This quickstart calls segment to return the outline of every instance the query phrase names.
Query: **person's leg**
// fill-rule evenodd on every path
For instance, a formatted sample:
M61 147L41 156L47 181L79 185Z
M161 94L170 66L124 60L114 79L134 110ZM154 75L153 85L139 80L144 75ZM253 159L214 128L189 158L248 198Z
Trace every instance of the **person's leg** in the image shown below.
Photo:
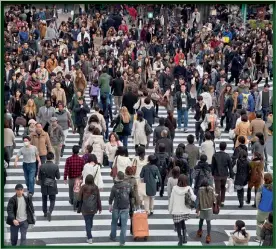
M83 142L84 128L86 127L80 126L79 129L80 139L79 143L81 146Z
M27 188L28 192L29 190L29 171L28 164L27 164L23 162L23 169L25 181Z
M128 145L128 136L123 136L123 144L126 148Z
M150 213L153 213L154 209L154 204L155 196L151 196L150 199L150 203L149 207L150 209Z
M85 221L85 225L87 237L88 241L90 239L92 239L92 231L91 233L92 227L92 222L91 215L87 214L89 215L83 215Z
M127 227L128 218L129 214L129 210L127 209L128 210L124 210L120 211L121 228L120 237L120 245L124 245L125 243Z
M184 110L183 112L184 124L184 130L188 129L188 110Z
M113 208L112 215L111 227L111 231L110 238L113 240L117 239L116 238L117 224L119 217L119 212L118 210L114 210Z
M211 241L211 221L210 220L206 220L207 226L207 230L206 243L210 243Z
M219 206L221 203L221 199L220 195L221 189L220 177L216 177L215 175L214 179L215 183L215 191L217 195L217 202Z
M225 116L226 115L222 116L221 117L220 122L220 126L223 127Z
M36 163L31 163L33 164L29 164L28 168L29 166L29 192L33 194L34 192L35 179L36 169Z
M253 188L248 187L247 192L247 199L246 203L249 204L250 204L251 200L251 189Z
M70 178L68 179L69 193L69 201L71 204L72 206L74 203L74 194L73 190L75 178Z
M49 209L49 213L51 213L51 215L53 211L55 206L56 195L49 195L50 205Z
M118 96L114 96L114 98L115 110L114 115L118 114L117 113L120 109L119 110Z
M199 222L199 228L197 232L197 237L201 237L202 235L202 229L204 220L202 219L200 219Z
M196 121L195 124L195 135L197 142L199 140L200 128L200 126L201 122Z
M182 220L181 223L181 227L183 235L183 238L182 243L185 244L187 243L187 234L185 220Z
M181 246L182 246L183 240L181 232L181 222L177 222L179 223L175 223L175 225L177 232L179 240L178 245Z
M18 241L18 238L19 226L10 226L10 236L11 244L12 246L16 246Z
M223 177L221 180L221 204L224 205L225 198L226 188L227 177Z
M56 145L58 146L55 146L54 151L55 149L55 164L59 166L60 161L61 149L60 145Z
M195 169L190 169L189 176L189 185L192 186L193 182L193 177L192 179L193 171Z
M160 191L160 197L163 197L164 193L165 182L166 176L167 175L163 174L161 176L162 181Z
M150 201L150 197L148 196L144 196L144 208L148 215L149 213L150 215L150 207L149 209Z
M177 117L178 129L181 129L181 124L182 114L182 110L180 109L181 110L177 110Z
M28 228L28 226L29 226L27 221L22 222L19 226L19 227L21 235L21 241L20 245L23 246L27 245L26 244L26 236Z
M46 195L42 195L42 210L45 216L46 213L47 215L47 200L48 196Z

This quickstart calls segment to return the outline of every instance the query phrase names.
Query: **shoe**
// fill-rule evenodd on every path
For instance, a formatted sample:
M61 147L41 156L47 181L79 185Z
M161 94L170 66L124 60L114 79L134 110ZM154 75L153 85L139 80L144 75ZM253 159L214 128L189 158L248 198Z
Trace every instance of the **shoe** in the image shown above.
M116 241L116 238L111 238L113 237L109 236L109 239L114 242Z
M179 236L179 239L178 246L182 246L183 242L182 236Z
M50 223L51 220L51 213L49 211L47 214L47 218Z
M260 239L257 238L257 237L253 240L256 242L260 243Z
M47 213L44 213L44 217L46 218L47 217Z
M17 131L16 136L20 136L18 132Z
M90 244L94 243L93 242L93 240L91 239L87 239L87 243Z
M69 200L70 205L73 205L73 201Z
M183 234L182 244L187 244L187 241L186 230L184 230L184 236Z
M153 212L151 210L150 215L153 215Z
M246 204L250 204L250 200L249 202L247 199Z
M125 244L120 244L120 246L125 246Z
M187 133L188 131L188 129L186 128L184 128L184 133Z
M202 236L202 230L198 230L197 233L197 237L201 238Z
M239 208L243 208L243 204L241 204L237 207Z
M256 204L253 204L252 207L255 208L256 208Z
M207 235L206 238L206 242L208 245L211 241L211 239L210 235Z
M220 207L224 207L224 203L222 202L220 206Z

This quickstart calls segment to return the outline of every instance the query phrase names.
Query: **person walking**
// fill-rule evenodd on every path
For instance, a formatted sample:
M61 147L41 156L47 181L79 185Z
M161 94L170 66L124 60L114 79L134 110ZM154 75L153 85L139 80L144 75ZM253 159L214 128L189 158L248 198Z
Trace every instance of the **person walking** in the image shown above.
M110 240L116 241L117 225L118 221L120 221L120 226L121 230L120 235L120 246L124 246L125 244L127 227L127 223L130 209L134 209L133 205L135 196L134 191L130 184L125 181L125 175L123 172L119 171L117 175L117 180L113 186L109 198L109 210L112 214Z
M73 204L73 209L76 210L76 204L77 200L75 200L73 191L75 180L82 175L83 168L85 163L84 162L83 158L78 155L79 153L80 147L76 145L74 145L72 149L72 151L73 155L70 157L66 159L64 173L64 182L67 186L67 179L68 177L69 191L69 202L72 206Z
M54 153L50 152L48 152L47 156L47 160L45 164L44 164L40 167L38 175L38 179L41 183L42 205L42 210L45 218L46 216L49 222L51 221L51 216L55 206L56 195L58 194L58 189L56 180L60 180L60 173L58 165L53 163L54 157ZM49 195L50 205L50 206L47 212L47 201Z
M113 93L115 106L115 112L114 114L115 116L120 109L122 104L123 95L124 85L124 81L121 76L121 72L119 71L117 71L116 74L116 79L113 80L111 90L112 95Z
M140 174L140 177L142 180L146 185L146 196L144 196L144 206L145 210L149 216L154 214L153 213L154 205L154 200L157 190L157 183L162 186L162 179L159 171L157 166L156 165L157 161L157 157L154 155L150 155L148 158L148 164L142 168L142 170Z
M179 242L178 241L178 246L182 246L182 244L186 244L187 243L186 226L185 221L188 220L190 215L191 209L185 205L185 196L186 194L190 195L191 200L194 201L196 200L196 197L193 192L192 188L188 185L189 183L189 178L183 174L179 176L177 185L173 187L170 199L169 206L169 213L172 214L173 220L175 224L177 231Z
M210 133L211 132L205 132L205 140L201 145L201 149L200 147L201 153L201 154L205 154L207 157L207 161L210 166L212 162L212 158L215 152L215 150L214 141L212 141L212 137Z
M260 234L260 237L263 242L262 241L262 246L272 246L273 244L273 212L270 212L268 216L267 220L262 226Z
M248 246L248 243L250 239L250 236L248 232L246 232L246 229L244 221L240 220L237 220L235 223L234 227L235 231L231 233L230 234L228 245L229 246Z
M100 215L102 211L102 207L100 193L99 189L95 183L94 180L93 176L89 174L85 179L85 183L81 188L78 196L79 208L78 213L80 213L81 212L85 222L86 233L87 235L87 243L92 245L93 241L92 233L94 216L98 212Z
M9 121L7 120L5 120L4 125L4 151L7 155L7 160L8 166L13 155L13 152L16 147L15 138L15 136L12 130L12 129L9 128Z
M60 156L62 147L65 142L65 137L61 126L58 124L57 119L56 117L52 117L51 120L50 118L51 124L48 129L48 132L50 139L51 144L54 152L55 162L56 165L59 166L60 160Z
M111 169L113 164L116 152L119 146L123 146L123 145L120 141L118 136L117 135L117 134L112 132L109 136L109 141L110 142L106 143L105 150L105 152L108 158L109 166Z
M170 199L173 187L177 185L179 176L180 176L180 168L179 166L175 166L172 170L171 176L172 174L172 176L168 178L167 184L167 188L168 200L170 203Z
M201 185L198 191L198 209L200 214L199 219L200 217L199 224L199 228L197 232L197 237L202 237L202 229L204 220L206 220L207 226L207 231L206 242L208 245L211 241L211 222L213 214L213 204L216 203L216 198L214 190L212 186L209 182L207 178L205 178L201 183Z
M20 156L22 155L23 157L23 167L25 182L29 193L28 193L31 197L34 193L34 189L36 170L36 162L38 162L38 167L42 166L41 165L41 160L39 156L39 152L36 146L31 145L30 142L31 141L30 137L26 136L24 138L23 136L24 147L20 148L15 158L14 165L17 169L18 165L18 161Z
M50 121L51 117L55 116L55 109L52 105L51 100L46 100L45 103L45 105L40 108L39 107L38 113L36 117L36 121L39 123L41 123L44 130L45 131L47 132L50 124L49 119Z
M7 214L8 214L6 223L10 226L10 238L12 246L17 246L18 239L18 235L19 229L21 234L20 245L22 246L26 246L26 237L29 225L35 224L35 219L34 214L35 212L31 196L24 196L24 189L22 184L17 184L15 187L16 194L10 198L7 207Z
M144 118L143 113L142 111L138 111L137 114L137 120L135 120L133 124L132 133L131 135L133 136L135 147L136 150L138 146L145 146L146 148L147 142L147 137L145 131L145 126L147 121Z

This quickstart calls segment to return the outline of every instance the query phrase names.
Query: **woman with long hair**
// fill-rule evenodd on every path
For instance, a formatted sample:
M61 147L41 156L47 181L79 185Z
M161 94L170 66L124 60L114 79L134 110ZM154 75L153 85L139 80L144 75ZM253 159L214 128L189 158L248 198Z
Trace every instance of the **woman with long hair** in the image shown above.
M133 125L132 134L134 141L135 148L136 150L139 145L142 146L146 146L147 142L147 137L145 131L146 120L144 118L143 113L142 111L138 111L137 114L137 120L134 121Z
M120 113L117 117L115 121L114 120L115 124L113 131L118 135L120 140L123 144L126 148L128 144L128 137L131 133L130 128L131 117L129 113L127 108L124 106L123 106L120 111ZM123 170L122 172L124 172Z
M76 114L74 110L75 108L79 103L78 104L78 99L81 97L83 97L83 92L81 90L77 90L73 96L72 100L69 105L68 108L70 111L71 109L71 114L74 126L75 127L76 127L75 120L75 118ZM73 132L77 131L76 130L76 128L74 128Z
M108 143L106 143L105 150L107 156L108 158L109 166L111 169L114 161L114 160L116 152L118 148L118 147L124 145L120 142L119 138L116 133L112 132L109 136Z
M74 81L75 91L79 90L80 91L82 92L82 96L84 94L84 90L85 90L87 86L87 82L84 75L81 70L77 70L76 75L76 77Z
M246 229L244 221L240 220L237 220L235 223L234 228L234 232L231 233L229 239L228 246L248 246L248 243L250 239L250 237L249 233L246 232Z
M212 140L216 139L215 138L215 131L218 126L218 122L219 122L217 115L215 113L215 108L212 106L211 106L208 111L208 112L205 116L205 118L203 122L205 126L206 131L204 132L209 131L212 137Z
M112 168L117 167L117 172L122 171L120 172L125 172L126 168L132 164L131 160L128 155L128 151L126 147L122 146L119 146L116 152L114 160L112 167Z
M168 179L167 186L168 202L170 202L170 199L173 187L177 185L179 176L180 176L180 168L179 166L175 166L172 170L171 175Z
M235 147L239 146L239 142L238 140L240 136L244 136L245 140L245 144L247 145L249 141L248 138L251 134L250 127L250 122L248 122L248 116L245 114L241 116L241 122L239 123L238 124L235 129L235 133L237 137L236 144L235 142Z
M173 220L177 229L177 232L179 240L178 245L181 246L187 243L187 238L186 233L187 233L185 221L189 219L190 215L191 209L185 205L185 194L189 194L192 200L195 201L196 197L193 192L192 188L188 185L188 178L187 176L183 174L179 176L177 185L173 187L171 194L169 206L169 213L172 214Z
M251 146L252 153L257 152L261 154L263 158L265 158L267 162L266 144L265 146L265 143L264 134L260 132L259 132L255 134L255 139L254 137L251 141L252 147ZM267 166L265 163L265 171L267 171Z
M87 175L85 179L85 183L81 188L78 197L78 202L80 206L78 212L81 212L85 221L86 232L87 236L87 243L91 244L93 243L92 238L92 233L91 233L93 226L93 220L96 213L99 212L100 215L102 211L102 207L99 189L96 184L95 184L93 175Z
M27 102L27 103L24 107L24 116L26 120L26 124L27 123L32 119L36 120L36 116L37 110L36 112L36 107L35 103L33 99L29 99Z

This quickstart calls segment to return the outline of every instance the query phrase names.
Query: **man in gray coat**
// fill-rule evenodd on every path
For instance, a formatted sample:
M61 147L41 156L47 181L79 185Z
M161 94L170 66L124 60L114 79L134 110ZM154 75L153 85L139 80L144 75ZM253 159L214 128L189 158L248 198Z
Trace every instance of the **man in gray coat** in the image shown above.
M171 138L170 134L170 130L165 126L165 118L161 117L159 119L159 125L154 129L153 140L153 145L154 147L157 143L159 139L160 140L162 138L161 134L163 130L166 130L168 134L167 137L170 138Z
M52 152L48 152L47 156L47 160L46 163L41 166L39 172L38 177L38 181L39 179L41 183L42 203L42 207L44 215L44 217L48 217L48 221L51 221L51 215L54 209L55 205L56 196L58 193L58 191L56 179L58 180L60 179L60 175L59 168L56 164L53 163L54 158L54 154ZM49 195L50 205L48 212L47 211L47 201Z
M42 106L39 110L37 116L37 122L42 124L43 129L47 132L48 130L49 124L50 126L49 121L55 114L55 108L51 106L51 102L50 100L46 100L45 102L45 106Z

